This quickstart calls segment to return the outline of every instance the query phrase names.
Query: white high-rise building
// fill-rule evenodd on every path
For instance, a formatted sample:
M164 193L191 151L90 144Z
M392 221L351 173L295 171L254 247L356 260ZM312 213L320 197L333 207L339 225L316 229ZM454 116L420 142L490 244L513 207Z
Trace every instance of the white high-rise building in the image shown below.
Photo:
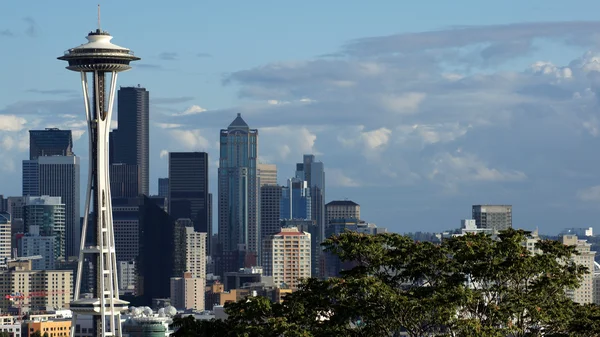
M130 292L135 290L136 283L137 277L136 279L135 261L119 261L117 265L118 273L119 287L120 293Z
M594 303L594 271L595 265L594 260L596 251L591 251L591 244L584 240L579 240L576 235L563 235L562 240L563 244L568 245L575 246L579 254L579 255L572 257L573 261L582 266L586 267L589 272L583 276L580 286L576 289L567 291L567 295L575 302L581 304Z
M263 242L263 261L264 276L273 276L273 284L278 287L288 287L293 289L297 287L301 279L307 278L311 278L311 233L299 231L297 227L291 227L289 228L282 228L280 232L276 234L268 236Z
M11 218L9 212L0 212L0 267L6 267L6 262L11 256Z
M201 232L196 232L193 227L186 227L186 272L190 272L194 278L206 278L206 247L207 233Z

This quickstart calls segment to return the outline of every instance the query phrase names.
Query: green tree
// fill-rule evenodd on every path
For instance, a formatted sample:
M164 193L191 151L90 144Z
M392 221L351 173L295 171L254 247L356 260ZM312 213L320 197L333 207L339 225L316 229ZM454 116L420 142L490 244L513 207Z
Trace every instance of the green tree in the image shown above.
M566 297L564 289L575 288L586 269L575 264L571 258L576 252L574 247L565 246L556 241L542 240L536 244L538 254L531 254L523 244L530 232L510 229L501 233L497 239L481 234L455 237L438 244L414 241L410 237L394 234L367 235L349 232L330 238L323 244L326 252L337 255L342 261L351 261L355 267L342 273L339 278L305 280L294 293L287 295L282 303L272 303L266 298L254 297L225 305L228 319L197 322L192 318L179 318L174 321L174 327L180 327L174 336L271 336L314 337L337 336L390 336L401 330L412 336L490 336L539 336L543 334L557 336L592 336L585 331L597 331L596 321L599 311L595 306L578 306Z

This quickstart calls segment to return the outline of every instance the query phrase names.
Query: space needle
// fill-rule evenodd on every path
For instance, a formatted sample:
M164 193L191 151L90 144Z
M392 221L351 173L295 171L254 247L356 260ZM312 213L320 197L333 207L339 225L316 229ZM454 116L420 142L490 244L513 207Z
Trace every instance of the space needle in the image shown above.
M128 49L111 43L112 36L100 28L100 9L98 5L98 29L89 33L87 37L88 42L77 47L69 49L57 59L69 62L67 69L80 73L89 137L89 167L84 216L74 298L70 305L73 316L70 336L73 337L78 315L92 315L95 337L115 336L122 337L120 316L127 308L128 302L119 299L116 260L108 161L108 141L117 80L117 73L131 69L130 62L140 60ZM96 281L93 292L92 298L80 298L83 262L86 255L94 265ZM88 232L93 239L86 243L85 237ZM92 73L90 77L92 90L89 88L88 73Z

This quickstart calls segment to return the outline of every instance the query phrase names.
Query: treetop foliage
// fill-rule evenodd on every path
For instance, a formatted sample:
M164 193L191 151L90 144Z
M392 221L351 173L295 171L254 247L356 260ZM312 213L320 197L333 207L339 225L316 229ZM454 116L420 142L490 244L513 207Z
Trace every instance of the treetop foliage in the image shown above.
M448 239L439 244L414 240L410 237L391 233L368 235L349 232L329 238L323 244L325 251L336 255L343 261L353 262L354 268L343 272L340 277L323 280L312 278L305 280L296 291L286 296L283 303L272 303L263 297L251 297L226 305L227 320L197 321L189 317L175 319L174 326L178 329L174 336L315 336L393 336L401 331L410 336L593 336L600 335L600 311L596 306L575 304L565 295L565 289L576 289L587 270L573 262L572 256L577 254L575 248L553 240L541 240L536 243L537 254L530 253L524 243L531 233L521 230L510 229L500 233L496 240L485 234L471 234Z

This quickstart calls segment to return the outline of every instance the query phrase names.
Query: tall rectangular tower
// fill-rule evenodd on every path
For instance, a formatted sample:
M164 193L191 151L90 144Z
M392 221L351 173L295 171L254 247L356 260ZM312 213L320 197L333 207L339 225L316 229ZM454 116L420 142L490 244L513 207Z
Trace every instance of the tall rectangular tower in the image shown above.
M23 160L23 195L28 195L37 196L44 195L56 197L60 197L65 206L65 226L66 238L65 249L66 257L78 255L80 243L80 164L79 157L75 156L41 156L34 160Z
M169 174L168 210L169 214L175 219L186 218L191 219L197 232L207 233L208 238L212 236L212 224L210 223L209 200L209 190L208 167L209 161L207 152L173 152L169 154ZM209 243L207 246L207 255L210 250Z
M41 156L73 156L74 154L72 150L73 145L72 134L71 130L61 130L57 128L47 128L44 130L29 130L30 148L30 154L29 159L32 160L36 159Z
M326 217L325 212L325 178L324 163L316 161L315 156L311 154L305 154L303 157L303 162L296 165L296 178L303 180L308 182L308 186L311 190L311 219L316 221L317 226L319 227L319 236L317 239L318 242L323 242L325 238Z
M269 185L277 185L277 166L274 164L258 164L258 172L259 182L260 186Z
M46 195L37 197L27 197L24 209L24 227L26 233L30 233L30 227L35 226L38 228L38 234L42 236L53 237L55 241L53 249L55 258L66 258L66 234L66 223L65 204L61 202L61 197L52 197Z
M161 197L168 198L169 179L167 178L158 178L158 196Z
M491 229L494 231L504 230L512 227L512 205L472 205L472 218L475 220L477 228L484 228Z
M121 87L118 91L118 130L113 135L112 144L113 148L111 149L113 162L139 166L140 178L140 184L139 186L141 194L149 195L149 93L145 88L139 87Z
M282 197L282 187L277 185L265 185L260 188L260 233L261 243L270 235L278 233L282 227L280 223L281 217L280 218L281 212L280 210Z
M138 196L140 191L140 169L138 165L131 165L119 163L116 163L109 166L110 174L110 180L111 198L134 198Z
M259 191L257 173L258 143L258 130L250 129L239 113L234 121L227 128L220 131L220 154L218 176L218 216L219 240L222 256L229 255L228 262L224 262L224 272L236 271L243 266L257 265L260 247L260 238L258 224ZM244 261L238 260L243 256ZM236 256L236 252L243 252Z

